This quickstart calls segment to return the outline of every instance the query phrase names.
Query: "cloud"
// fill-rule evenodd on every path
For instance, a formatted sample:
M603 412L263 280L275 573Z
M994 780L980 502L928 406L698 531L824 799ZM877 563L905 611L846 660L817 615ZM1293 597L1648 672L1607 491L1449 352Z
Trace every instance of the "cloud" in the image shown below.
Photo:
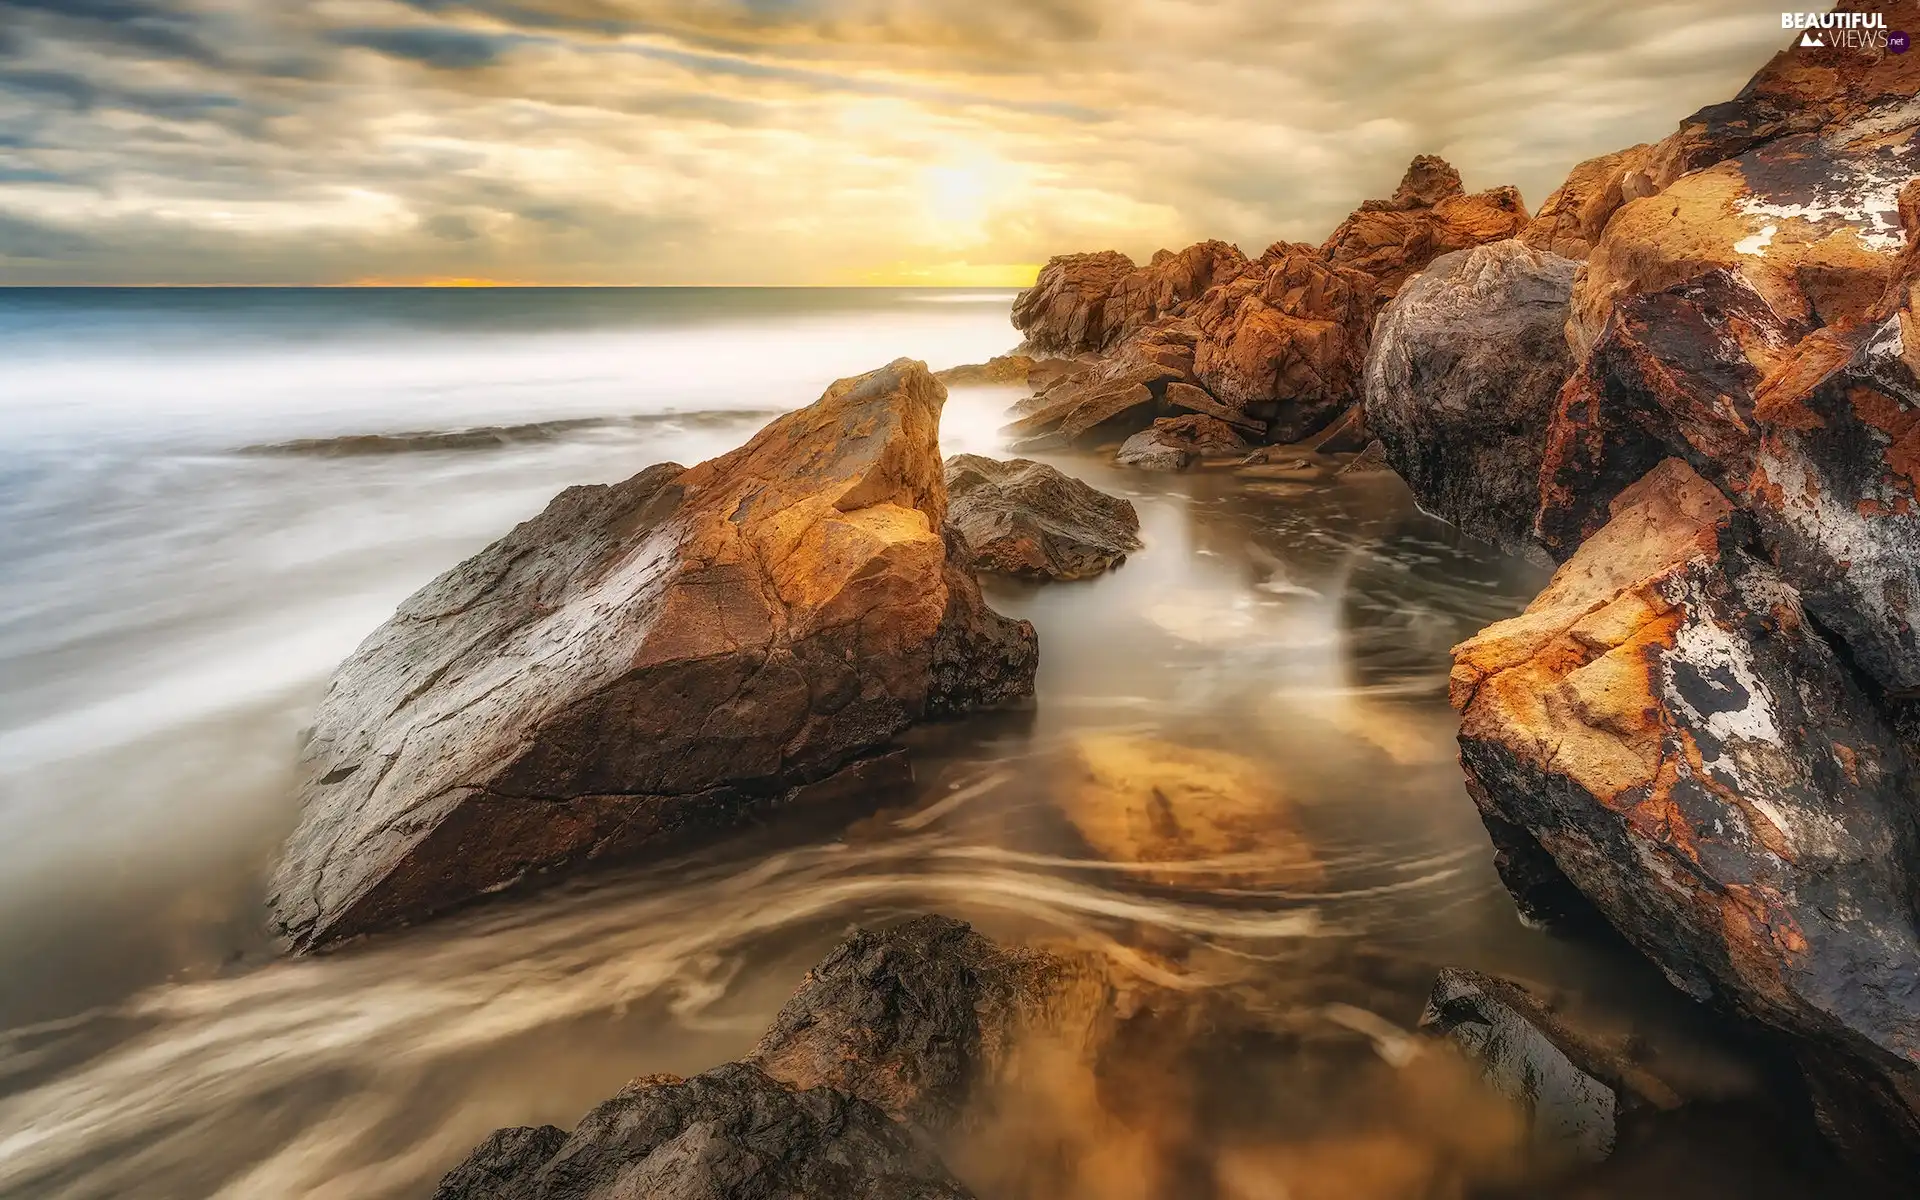
M336 282L367 277L486 277L534 282L733 283L855 282L941 269L962 277L1068 250L1113 247L1137 256L1213 235L1258 250L1277 238L1318 240L1363 198L1389 193L1413 153L1447 154L1475 188L1513 182L1536 205L1577 160L1664 134L1692 108L1730 98L1782 40L1776 24L1742 0L840 0L94 0L0 0L0 212L12 246L39 230L41 251L0 260L0 281Z

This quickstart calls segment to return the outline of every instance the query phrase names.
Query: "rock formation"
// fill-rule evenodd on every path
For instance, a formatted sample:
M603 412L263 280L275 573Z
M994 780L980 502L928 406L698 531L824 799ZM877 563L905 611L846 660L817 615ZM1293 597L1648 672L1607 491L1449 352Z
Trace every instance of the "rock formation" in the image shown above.
M1320 251L1332 265L1360 270L1374 279L1378 304L1391 300L1407 280L1442 255L1484 243L1513 238L1527 226L1530 217L1516 189L1501 187L1470 195L1464 192L1458 172L1438 157L1423 154L1414 160L1391 200L1366 202L1333 232Z
M776 420L740 449L689 470L663 463L617 485L569 488L540 515L417 592L335 672L303 752L302 816L278 870L271 904L276 924L297 949L405 922L527 879L726 828L766 807L868 783L900 765L886 756L890 739L910 723L1028 695L1037 655L1032 627L994 615L946 542L947 498L936 433L945 391L918 362L903 361L832 386L818 403Z
M1175 319L1136 330L1107 357L1076 370L1014 408L1017 419L1003 429L1016 453L1116 444L1171 410L1166 395L1173 385L1193 383L1196 331L1190 321Z
M1032 580L1071 580L1093 577L1125 562L1127 555L1141 548L1138 517L1131 503L1098 490L1047 465L1023 459L1001 462L975 455L956 455L945 461L950 525L967 547L976 570Z
M1152 427L1128 438L1116 454L1116 461L1122 465L1151 470L1183 470L1206 458L1242 458L1251 448L1228 423L1208 416L1188 415L1155 420Z
M1532 248L1568 259L1585 260L1615 212L1628 201L1652 194L1655 189L1646 171L1652 147L1644 144L1591 159L1576 166L1563 184L1550 195L1518 238Z
M1024 348L1030 353L1068 355L1104 350L1110 343L1106 313L1108 301L1120 281L1136 269L1131 259L1115 251L1054 256L1043 268L1034 286L1020 293L1012 312L1013 323L1025 334Z
M1507 848L1517 891L1538 887L1542 873L1560 872L1683 991L1736 1008L1792 1036L1836 1137L1878 1147L1920 1147L1920 1000L1915 868L1920 867L1920 814L1911 801L1920 778L1892 726L1805 614L1799 595L1779 571L1746 548L1750 521L1685 463L1670 458L1615 499L1608 524L1581 546L1523 616L1492 626L1457 648L1450 695L1462 714L1461 757L1472 795Z
M1382 442L1392 467L1407 481L1422 507L1472 534L1519 554L1531 551L1545 429L1572 364L1563 335L1576 264L1509 239L1443 256L1405 287L1379 319L1367 363L1365 423Z

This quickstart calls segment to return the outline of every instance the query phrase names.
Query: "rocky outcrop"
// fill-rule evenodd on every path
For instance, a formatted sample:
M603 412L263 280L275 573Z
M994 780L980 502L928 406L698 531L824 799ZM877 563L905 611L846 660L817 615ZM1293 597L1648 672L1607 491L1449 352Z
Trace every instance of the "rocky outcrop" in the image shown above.
M748 1059L774 1078L802 1091L828 1087L871 1103L896 1119L937 1133L959 1124L967 1102L1007 1069L1021 1034L1064 1022L1063 1003L1091 977L1062 958L1042 951L1003 948L960 921L925 915L879 933L857 929L810 972Z
M1792 1036L1830 1127L1844 1144L1898 1156L1920 1150L1920 991L1915 982L1920 815L1911 802L1919 776L1889 721L1805 613L1800 596L1775 567L1747 550L1748 519L1685 463L1671 458L1615 498L1609 522L1577 550L1524 615L1491 627L1457 648L1450 695L1462 714L1461 755L1471 794L1501 838L1531 842L1535 869L1545 858L1683 991L1733 1007Z
M1321 248L1321 254L1331 265L1363 271L1375 281L1377 302L1382 305L1393 298L1406 281L1443 254L1517 236L1527 225L1530 217L1516 189L1505 186L1470 195L1464 192L1458 172L1438 157L1423 155L1413 161L1392 200L1366 202L1342 223Z
M1016 419L1002 430L1016 453L1116 444L1171 410L1166 395L1172 385L1193 383L1196 331L1190 321L1168 321L1135 331L1107 357L1076 370L1014 408Z
M874 780L893 736L911 723L1029 695L1037 655L1032 627L994 615L944 534L948 503L936 432L945 391L918 362L904 361L832 386L818 403L776 420L739 450L690 469L664 463L617 485L569 488L543 513L416 593L335 672L304 750L301 820L279 865L271 905L277 926L297 949L405 922L521 881L724 829L767 807Z
M1643 144L1591 159L1576 166L1562 185L1552 193L1519 235L1519 240L1535 249L1568 259L1585 260L1614 213L1628 201L1652 194L1655 189L1646 172L1652 146Z
M935 378L949 386L1016 386L1040 389L1050 386L1080 366L1073 359L1039 358L1023 354L994 356L985 363L961 365L935 372Z
M1072 355L1103 350L1110 342L1107 314L1108 301L1120 281L1136 269L1132 260L1117 251L1056 255L1042 268L1034 286L1021 292L1013 305L1012 322L1025 336L1024 349L1033 354Z
M1280 242L1232 283L1209 292L1191 311L1199 335L1193 356L1196 381L1220 403L1265 423L1269 442L1294 442L1326 426L1358 398L1374 302L1374 280L1367 274L1328 263L1311 247Z
M433 1200L706 1200L723 1195L730 1200L971 1200L971 1195L912 1134L873 1105L829 1088L794 1092L750 1064L728 1064L687 1080L662 1075L639 1080L588 1114L570 1135L553 1127L499 1130L441 1182Z
M1366 425L1381 440L1391 465L1409 484L1422 507L1478 537L1520 554L1533 550L1533 529L1547 426L1572 363L1563 335L1576 264L1510 239L1443 256L1406 287L1380 317L1367 362Z
M1208 416L1189 415L1156 420L1152 427L1128 438L1116 454L1116 461L1122 465L1151 470L1184 470L1207 458L1242 458L1249 452L1249 444L1227 423Z
M1030 580L1071 580L1093 577L1125 562L1127 555L1141 548L1138 516L1130 502L1100 491L1045 464L1022 459L1001 462L975 455L958 455L945 460L950 525L966 545L976 570Z
M1149 264L1119 279L1107 306L1107 326L1109 343L1163 318L1184 315L1189 305L1214 287L1231 282L1249 267L1247 257L1234 245L1216 240L1198 243L1177 252L1162 249L1156 252Z

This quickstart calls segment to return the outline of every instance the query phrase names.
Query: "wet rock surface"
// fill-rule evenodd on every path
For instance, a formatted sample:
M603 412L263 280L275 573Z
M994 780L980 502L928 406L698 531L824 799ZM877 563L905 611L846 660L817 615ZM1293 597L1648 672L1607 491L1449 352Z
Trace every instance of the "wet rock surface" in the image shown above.
M1119 449L1115 460L1122 465L1151 470L1183 470L1209 458L1240 458L1246 455L1250 447L1231 425L1208 416L1190 415L1156 420L1152 427L1130 437Z
M1402 290L1378 321L1367 363L1365 424L1381 441L1392 466L1409 484L1422 507L1474 535L1516 553L1534 552L1533 529L1548 422L1573 363L1563 333L1577 263L1507 240L1443 256Z
M1092 577L1124 563L1129 554L1140 549L1139 518L1131 503L1098 490L1048 465L1022 459L1001 462L975 455L957 455L945 460L950 525L965 543L976 570L1023 579L1072 580Z
M911 723L1029 695L1037 653L1031 626L994 615L946 541L947 494L936 434L945 389L918 362L904 361L834 385L818 403L778 419L740 449L689 470L663 463L617 485L569 488L539 516L419 591L334 674L302 756L301 819L279 866L270 903L277 928L298 949L406 922L515 883L727 828L770 806L804 801L814 789L871 785L894 735Z

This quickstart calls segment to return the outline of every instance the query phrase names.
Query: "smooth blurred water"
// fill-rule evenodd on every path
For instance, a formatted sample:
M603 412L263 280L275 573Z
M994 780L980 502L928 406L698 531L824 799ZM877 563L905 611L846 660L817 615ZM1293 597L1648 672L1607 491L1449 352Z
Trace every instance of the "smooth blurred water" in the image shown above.
M1615 961L1522 929L1490 869L1488 848L1455 766L1443 683L1452 641L1525 605L1540 577L1420 515L1391 476L1306 483L1213 472L1171 477L1121 471L1091 457L1059 464L1137 504L1148 548L1102 580L1042 588L990 587L993 603L1039 627L1043 663L1032 708L915 732L916 791L874 814L807 814L679 863L613 873L302 962L276 962L260 928L264 873L293 820L291 750L328 671L406 595L575 483L618 480L662 459L691 463L741 443L773 413L812 401L830 381L907 354L943 368L1010 349L1007 292L723 290L0 292L0 1186L2 1197L425 1197L437 1176L495 1125L573 1120L632 1075L697 1071L743 1052L810 962L850 924L934 907L1009 936L1073 940L1179 991L1225 999L1263 1049L1199 1038L1167 1105L1234 1102L1221 1178L1253 1178L1247 1197L1332 1178L1361 1200L1410 1199L1509 1148L1462 1150L1458 1096L1426 1093L1373 1058L1367 1038L1324 1016L1337 1003L1410 1024L1435 966L1461 962L1586 983L1619 975ZM1260 785L1253 841L1220 858L1143 859L1086 786L1089 763L1118 754L1152 766L1195 752ZM945 450L996 453L1007 390L956 389L942 424ZM1152 1171L1050 1192L978 1165L1026 1158L958 1149L999 1200L1041 1195L1169 1197ZM1085 1140L1093 1162L1144 1153L1104 1117L1075 1112L1035 1123ZM1405 1169L1362 1187L1350 1169L1384 1156ZM1337 1069L1301 1046L1338 1045ZM1220 813L1178 814L1202 829Z

